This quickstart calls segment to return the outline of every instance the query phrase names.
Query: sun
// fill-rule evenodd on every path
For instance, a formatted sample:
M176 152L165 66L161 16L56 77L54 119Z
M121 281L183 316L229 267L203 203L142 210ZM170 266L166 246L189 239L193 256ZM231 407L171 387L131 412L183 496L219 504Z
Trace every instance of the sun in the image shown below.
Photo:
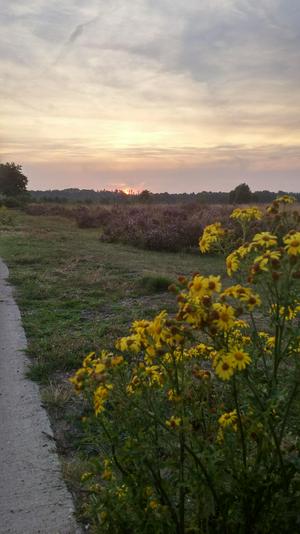
M134 195L138 193L138 191L131 187L124 187L126 188L122 188L122 192L126 194L127 195Z

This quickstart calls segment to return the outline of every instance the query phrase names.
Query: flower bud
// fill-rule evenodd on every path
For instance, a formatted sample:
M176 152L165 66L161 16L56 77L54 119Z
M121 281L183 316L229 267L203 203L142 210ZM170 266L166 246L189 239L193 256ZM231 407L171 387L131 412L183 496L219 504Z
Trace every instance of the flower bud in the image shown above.
M168 291L174 293L178 293L179 290L175 284L173 283L174 284L170 284L168 287Z

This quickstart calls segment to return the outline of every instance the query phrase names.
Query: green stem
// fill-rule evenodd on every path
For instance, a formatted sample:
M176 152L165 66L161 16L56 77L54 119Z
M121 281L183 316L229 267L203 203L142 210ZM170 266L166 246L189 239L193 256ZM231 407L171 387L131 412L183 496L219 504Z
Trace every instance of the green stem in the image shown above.
M235 403L235 407L237 412L238 420L238 425L241 438L242 448L242 454L244 467L246 470L247 466L247 454L246 443L244 433L243 425L242 423L240 410L239 406L238 397L236 385L236 380L234 376L233 378L233 394Z
M297 383L296 381L295 384L287 404L286 410L283 421L279 437L279 445L281 444L283 437L286 425L290 411L292 404L293 401L296 395L299 385L298 381Z

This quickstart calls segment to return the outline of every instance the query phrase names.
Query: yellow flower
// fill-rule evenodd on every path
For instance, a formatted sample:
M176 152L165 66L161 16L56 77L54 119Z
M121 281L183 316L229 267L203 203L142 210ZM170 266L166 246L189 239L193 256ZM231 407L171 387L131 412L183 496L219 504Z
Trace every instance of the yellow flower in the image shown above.
M173 389L169 389L167 393L168 399L169 401L174 402L179 402L181 399L180 395L178 395Z
M134 374L131 379L131 381L126 388L127 393L130 395L134 394L136 389L140 386L141 382L139 377L137 376L139 375Z
M199 242L199 247L201 252L204 253L208 252L210 248L211 242L211 241L206 238L202 237Z
M92 363L95 358L96 360L96 356L95 352L91 352L84 358L82 366L85 368L89 366L90 366L91 362Z
M275 348L275 336L270 336L266 335L268 336L266 343L267 347L271 349Z
M112 384L105 384L107 385L102 385L98 387L94 393L94 404L95 414L97 415L104 411L105 407L105 402L107 399L110 390L114 388Z
M171 416L170 419L166 420L166 426L172 429L179 427L182 423L182 419L179 417Z
M261 300L258 294L253 294L255 293L251 294L246 302L247 306L247 308L250 310L248 311L253 311L254 308L260 306L261 304Z
M218 329L226 331L230 329L234 324L235 316L235 312L234 308L225 303L224 304L220 303L214 303L213 306L214 311L217 317L213 321L214 324Z
M157 500L153 499L152 498L149 502L149 508L153 509L151 510L156 510L159 506L159 502Z
M233 366L237 368L239 370L244 370L249 363L251 362L251 358L248 353L242 350L234 349L229 352L229 355L231 359Z
M231 286L224 290L221 296L224 297L228 296L239 300L242 302L246 303L247 307L251 311L257 306L261 305L261 300L258 294L254 293L251 289L237 284L238 285Z
M136 333L138 334L133 334L130 336L124 337L120 339L116 342L116 347L117 349L123 351L121 352L127 351L136 353L140 351L142 347L142 340L140 334Z
M218 420L219 424L223 429L226 428L231 427L235 430L237 430L237 412L238 411L234 410L233 411L224 413L220 416Z
M205 279L204 277L197 274L198 275L195 275L193 279L189 285L189 291L191 295L201 294L204 292L206 284L204 283Z
M300 232L295 232L289 234L285 236L283 240L285 244L285 249L290 256L295 256L300 255Z
M232 376L234 373L234 367L233 367L231 358L229 358L225 356L220 358L215 368L215 373L216 371L217 376L223 380L229 380Z
M250 208L246 208L242 209L238 208L234 210L233 211L230 216L230 218L238 220L242 222L248 222L252 220L258 220L262 219L263 214L262 213L258 208L254 207L248 207Z
M252 250L253 246L252 244L243 244L245 245L241 245L236 251L236 252L241 259L245 258Z
M268 264L273 261L277 262L281 259L281 255L280 251L276 251L276 250L272 251L268 250L263 255L256 257L254 261L254 265L257 265L261 271L262 270L267 271L268 269Z
M102 473L102 479L106 480L110 480L112 479L112 475L111 464L110 460L106 459L104 461L104 469Z
M94 372L96 375L100 375L101 374L105 371L106 371L106 365L100 361L101 362L97 362L94 367Z
M149 359L149 361L155 358L155 357L157 353L156 348L150 345L146 347L146 353L149 358L147 358L147 362Z
M286 204L291 204L295 202L296 200L296 198L290 195L284 195L275 199L277 200L275 201Z
M74 386L76 391L79 392L83 389L85 379L89 376L89 374L85 368L81 368L77 370L74 376L72 376L69 380Z
M220 276L211 275L208 277L204 277L198 274L196 274L193 278L189 285L189 294L193 297L199 296L200 297L206 295L210 295L214 292L221 292L221 285Z
M239 269L240 263L237 253L236 254L236 251L233 252L227 256L226 260L227 274L230 276L232 276L234 272L235 272Z
M219 293L221 290L222 289L222 285L220 280L220 276L215 276L211 275L207 278L205 278L204 282L205 288L211 292L215 292Z
M128 491L128 487L124 484L121 484L123 485L117 487L116 490L116 496L120 499L124 498L126 495Z
M210 371L207 370L194 368L192 373L195 378L206 381L206 380L210 380L211 376L211 375Z
M111 359L111 363L112 367L115 367L119 365L124 362L124 360L123 356L116 356Z
M269 232L262 232L256 234L253 239L253 244L256 245L262 246L268 248L277 245L277 237Z
M145 368L145 373L149 379L149 385L153 386L154 385L162 385L163 383L163 374L159 366L157 365L153 365Z
M207 226L204 230L203 234L200 239L199 242L200 251L203 253L207 252L211 249L214 244L217 244L225 233L225 230L221 227L221 223L218 222Z

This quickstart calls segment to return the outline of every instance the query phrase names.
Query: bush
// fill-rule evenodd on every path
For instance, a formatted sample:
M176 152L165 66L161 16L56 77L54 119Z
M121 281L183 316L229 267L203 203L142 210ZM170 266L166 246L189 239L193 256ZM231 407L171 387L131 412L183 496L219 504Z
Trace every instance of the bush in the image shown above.
M195 274L191 281L181 276L177 285L178 314L170 318L164 310L151 321L135 321L128 336L117 341L115 352L102 351L88 355L72 379L76 389L84 396L90 408L83 421L83 427L90 450L99 451L90 460L90 469L83 475L82 482L89 497L85 508L94 532L201 533L267 533L298 532L300 519L300 444L299 440L300 364L299 292L300 286L300 236L298 215L284 209L288 199L273 204L264 219L270 230L255 234L250 241L244 241L227 259L228 275L234 274L240 281L223 287L219 276ZM233 231L215 224L206 229L206 248L222 246L222 240ZM233 218L244 225L245 210Z
M0 226L3 227L11 226L13 223L13 218L9 211L5 206L1 206L0 209Z
M111 224L112 219L112 215L110 210L105 208L98 208L90 209L92 208L81 207L75 214L75 218L79 228L98 228L106 225Z
M193 205L179 207L175 206L168 206L120 207L111 209L111 219L104 225L101 240L109 242L119 242L132 245L141 248L160 251L161 250L174 252L196 248L198 244L199 235L202 231L204 222L210 219L212 223L214 216L217 212L223 221L224 215L229 213L228 208L222 207L207 208Z

